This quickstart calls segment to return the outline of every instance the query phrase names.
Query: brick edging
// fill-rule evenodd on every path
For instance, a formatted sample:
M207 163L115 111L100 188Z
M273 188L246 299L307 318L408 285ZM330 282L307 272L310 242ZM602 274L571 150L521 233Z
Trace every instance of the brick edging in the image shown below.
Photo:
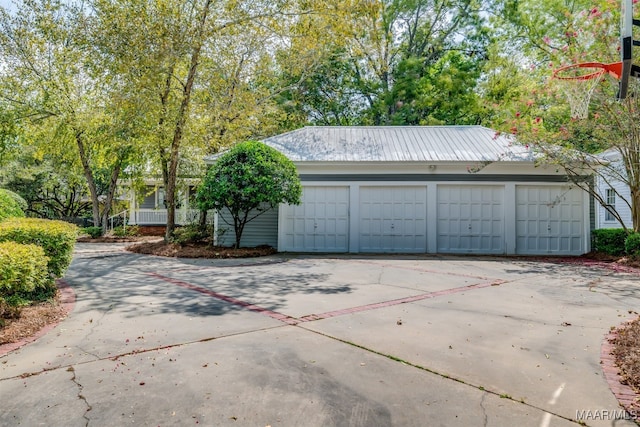
M8 343L0 346L0 358L8 353L24 346L40 338L56 327L64 318L44 326L36 333L32 336L26 337L14 343ZM65 319L75 306L76 298L75 292L63 279L58 279L57 282L58 289L60 290L60 303L65 312Z
M611 391L618 401L619 405L629 413L637 416L640 409L640 394L636 393L630 386L621 383L620 370L615 363L615 359L612 353L615 346L610 342L617 337L617 329L635 320L631 319L612 330L604 337L601 348L601 365L605 379L607 382Z

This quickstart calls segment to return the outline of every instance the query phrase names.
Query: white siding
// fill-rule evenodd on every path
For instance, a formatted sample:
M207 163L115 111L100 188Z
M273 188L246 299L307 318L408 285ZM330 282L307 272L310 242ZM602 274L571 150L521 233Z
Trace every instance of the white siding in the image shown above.
M618 213L619 213L627 227L632 227L631 209L627 203L630 202L630 188L622 181L610 178L606 180L599 176L596 180L598 193L606 200L606 191L608 188L612 188L617 192L615 208ZM596 228L622 228L622 225L617 221L615 219L611 221L606 220L606 209L596 200Z

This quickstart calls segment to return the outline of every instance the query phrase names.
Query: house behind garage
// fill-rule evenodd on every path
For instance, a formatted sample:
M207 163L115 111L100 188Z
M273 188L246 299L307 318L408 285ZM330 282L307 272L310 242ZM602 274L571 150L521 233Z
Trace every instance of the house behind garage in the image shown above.
M602 168L595 181L596 185L596 190L607 204L618 213L627 228L633 229L633 222L631 208L632 201L630 188L628 184L627 175L620 152L615 149L610 149L600 154L599 158L603 161L608 163L607 167ZM596 228L622 228L622 224L617 220L613 214L602 205L599 202L596 206L595 224Z
M283 205L266 213L247 225L241 242L243 246L271 245L283 252L416 253L559 255L580 255L590 250L590 215L588 195L568 181L565 173L555 167L534 166L534 155L527 147L513 144L509 138L482 126L412 126L408 127L308 127L265 139L264 143L283 153L297 166L303 188L302 203L297 206ZM229 243L234 233L230 230L220 238L219 243ZM221 215L217 220L217 228L228 228Z

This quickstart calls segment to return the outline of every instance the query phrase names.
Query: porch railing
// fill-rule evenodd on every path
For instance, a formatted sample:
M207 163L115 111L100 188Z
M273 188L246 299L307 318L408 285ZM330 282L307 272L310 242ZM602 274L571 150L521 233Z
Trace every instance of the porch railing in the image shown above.
M127 215L128 211L126 210L109 217L106 225L107 227L107 232L111 232L116 226L122 225L126 231L127 219Z
M132 211L131 219L130 219L129 224L145 225L162 225L166 224L167 218L167 213L166 209L139 209ZM199 211L195 209L190 209L186 210L182 209L178 209L176 212L176 223L182 225L197 222L199 217Z

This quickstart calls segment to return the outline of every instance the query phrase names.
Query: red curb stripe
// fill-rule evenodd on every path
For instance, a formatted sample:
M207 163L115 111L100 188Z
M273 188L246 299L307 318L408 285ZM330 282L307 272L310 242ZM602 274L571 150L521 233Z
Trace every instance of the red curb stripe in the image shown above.
M619 373L620 371L617 365L615 365L615 359L612 353L614 345L610 342L617 337L617 330L613 330L605 336L601 346L601 366L605 379L609 386L610 390L618 401L619 405L631 415L635 415L634 420L637 420L638 409L637 402L640 402L640 394L636 393L630 386L621 383ZM631 323L631 319L624 323Z
M35 341L45 335L56 327L64 318L44 326L35 334L29 337L24 338L17 342L0 345L0 357L3 356L28 344ZM76 298L75 292L63 279L58 279L57 282L58 288L60 292L60 302L65 312L65 319L75 306Z
M290 325L319 320L350 314L398 305L442 296L454 294L476 289L500 285L507 282L500 280L470 285L423 294L387 301L375 303L349 308L341 309L319 314L310 314L297 319L293 317L264 308L193 284L176 279L161 275L157 273L146 273L149 275L184 288L195 291L252 311L257 312Z
M246 309L263 314L276 320L292 325L298 324L298 320L289 316L237 299L226 295L215 292L210 290L190 283L175 279L155 273L148 273L149 275L184 288L198 292Z
M442 296L454 294L470 290L499 285L506 282L501 280L497 280L495 281L471 285L423 294L382 302L369 304L351 308L332 311L320 314L313 314L305 316L299 319L302 322L306 322L325 319L346 314L351 314L359 312L398 305Z

